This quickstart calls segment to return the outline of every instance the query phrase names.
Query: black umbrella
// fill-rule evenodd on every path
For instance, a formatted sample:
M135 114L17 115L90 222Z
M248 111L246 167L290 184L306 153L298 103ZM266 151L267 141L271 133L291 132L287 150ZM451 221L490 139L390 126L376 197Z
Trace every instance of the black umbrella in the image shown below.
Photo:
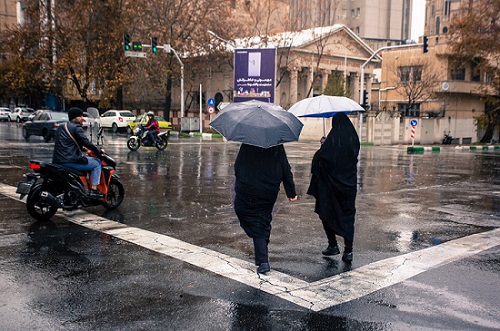
M233 103L223 108L223 111L209 124L227 139L232 141L236 141L251 145L267 148L285 143L286 142L297 141L303 125L296 116L286 111L280 105L253 100L237 103Z

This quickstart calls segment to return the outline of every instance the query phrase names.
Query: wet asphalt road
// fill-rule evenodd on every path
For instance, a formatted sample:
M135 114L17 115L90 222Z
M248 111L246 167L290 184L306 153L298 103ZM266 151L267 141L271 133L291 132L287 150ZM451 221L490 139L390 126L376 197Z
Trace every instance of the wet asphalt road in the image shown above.
M36 222L27 214L25 204L0 193L0 330L384 330L500 330L500 242L497 236L492 239L495 244L475 254L454 258L406 279L385 285L378 290L317 311L309 309L226 276L140 246L115 236L77 225L60 216L47 223ZM404 254L417 254L462 239L466 242L473 234L489 233L500 226L500 151L458 151L451 147L442 148L440 153L408 155L405 147L361 147L354 261L351 266L341 262L339 257L327 258L320 254L327 244L321 225L313 209L314 200L305 194L309 180L310 161L319 143L291 143L286 145L300 200L290 205L282 191L275 207L270 248L271 273L281 273L303 282L311 283L345 275ZM100 207L87 208L86 212L101 216L132 228L146 230L248 262L253 262L253 243L243 234L232 209L234 175L232 167L239 145L218 140L201 142L199 138L172 139L167 150L160 152L148 147L130 153L125 145L126 135L106 133L105 150L118 161L117 169L126 189L125 203L117 210L109 212ZM0 123L0 184L14 186L21 180L30 159L50 161L53 145L35 136L24 142L19 124ZM446 259L450 252L445 248L426 260ZM381 282L375 277L370 282Z

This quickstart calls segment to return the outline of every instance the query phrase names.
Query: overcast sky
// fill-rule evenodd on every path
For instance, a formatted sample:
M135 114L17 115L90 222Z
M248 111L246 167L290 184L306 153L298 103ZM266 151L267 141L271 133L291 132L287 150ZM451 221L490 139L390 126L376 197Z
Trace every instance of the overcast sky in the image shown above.
M418 37L422 36L423 34L424 29L425 9L425 0L413 0L412 16L411 39L418 41Z

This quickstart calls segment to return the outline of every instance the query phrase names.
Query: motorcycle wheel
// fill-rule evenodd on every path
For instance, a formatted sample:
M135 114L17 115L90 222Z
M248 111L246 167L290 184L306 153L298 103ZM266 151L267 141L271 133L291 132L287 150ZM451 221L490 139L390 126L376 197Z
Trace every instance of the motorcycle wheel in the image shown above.
M108 209L114 209L118 207L122 202L124 198L124 189L123 185L119 180L115 178L111 178L106 197L106 201L102 203L105 208Z
M48 221L57 212L57 208L48 204L43 202L40 195L43 191L42 184L35 184L31 189L28 195L26 203L28 213L34 218L40 221Z
M139 139L137 139L130 137L127 142L127 146L131 151L135 151L138 150L141 144Z
M156 142L155 146L156 146L157 149L161 151L166 149L168 145L168 138L162 138L160 142Z

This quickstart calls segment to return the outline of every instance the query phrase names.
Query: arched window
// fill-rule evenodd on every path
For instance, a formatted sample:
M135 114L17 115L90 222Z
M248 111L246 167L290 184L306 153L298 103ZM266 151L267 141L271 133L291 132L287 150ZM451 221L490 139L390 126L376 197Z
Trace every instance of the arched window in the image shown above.
M436 20L436 27L435 31L438 35L439 34L440 28L440 17L437 17Z

